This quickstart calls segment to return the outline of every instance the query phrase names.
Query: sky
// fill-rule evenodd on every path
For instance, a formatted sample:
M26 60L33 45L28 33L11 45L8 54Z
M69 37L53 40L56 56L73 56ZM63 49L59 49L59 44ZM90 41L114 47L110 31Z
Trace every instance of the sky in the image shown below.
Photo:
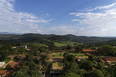
M116 0L0 0L0 32L20 33L31 33L50 34L55 34L60 35L73 34L79 36L116 36Z

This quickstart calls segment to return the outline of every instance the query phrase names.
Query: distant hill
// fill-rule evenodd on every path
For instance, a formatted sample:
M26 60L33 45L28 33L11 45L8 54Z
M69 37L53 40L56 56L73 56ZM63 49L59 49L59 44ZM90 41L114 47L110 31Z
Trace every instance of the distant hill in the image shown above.
M14 33L4 32L0 32L0 34L7 35L21 35L21 33Z
M116 37L93 37L81 36L74 36L76 35L68 34L70 35L65 35L63 36L71 40L73 40L79 42L87 43L96 42L103 42L111 40L116 39Z
M82 36L78 36L70 34L66 35L57 35L53 34L47 35L48 34L41 35L43 34L39 34L27 33L29 34L16 35L12 35L0 34L0 40L2 40L10 42L26 42L31 41L37 39L46 39L54 42L63 43L63 42L66 43L66 41L71 41L81 43L90 43L99 42L103 42L111 40L116 39L116 37L92 37Z

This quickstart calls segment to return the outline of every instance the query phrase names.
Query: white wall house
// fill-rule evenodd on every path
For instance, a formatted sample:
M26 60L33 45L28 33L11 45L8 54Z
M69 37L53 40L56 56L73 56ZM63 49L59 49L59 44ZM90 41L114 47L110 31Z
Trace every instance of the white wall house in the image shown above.
M5 63L6 62L0 62L0 67L3 67Z
M27 45L20 45L20 49L21 48L27 49Z

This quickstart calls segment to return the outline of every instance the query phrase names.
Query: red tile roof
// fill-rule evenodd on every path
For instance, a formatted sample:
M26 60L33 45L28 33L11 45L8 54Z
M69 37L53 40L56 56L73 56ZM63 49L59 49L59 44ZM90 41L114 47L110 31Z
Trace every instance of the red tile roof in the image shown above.
M89 49L84 49L83 52L93 52L93 50Z
M10 71L8 72L7 72L5 77L10 77L14 72L18 72L16 71Z
M107 60L108 61L116 61L116 57L104 57L103 59Z
M8 70L0 70L0 75L4 75L7 71Z
M106 63L103 59L99 59L101 62Z
M71 51L75 51L73 50L68 50Z

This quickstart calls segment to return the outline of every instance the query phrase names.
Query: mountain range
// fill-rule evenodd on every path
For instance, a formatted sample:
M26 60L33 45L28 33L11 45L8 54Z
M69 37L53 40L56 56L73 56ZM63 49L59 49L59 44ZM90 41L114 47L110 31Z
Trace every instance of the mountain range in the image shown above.
M98 42L103 42L116 39L116 37L99 37L93 36L95 37L91 36L93 37L88 36L90 37L86 36L78 36L71 34L64 35L60 35L50 34L51 35L43 34L37 34L31 33L23 34L11 33L1 32L0 35L0 40L3 40L9 42L22 42L26 41L26 42L38 39L46 39L54 41L58 40L57 41L63 40L61 41L65 40L69 40L81 43L85 43Z

